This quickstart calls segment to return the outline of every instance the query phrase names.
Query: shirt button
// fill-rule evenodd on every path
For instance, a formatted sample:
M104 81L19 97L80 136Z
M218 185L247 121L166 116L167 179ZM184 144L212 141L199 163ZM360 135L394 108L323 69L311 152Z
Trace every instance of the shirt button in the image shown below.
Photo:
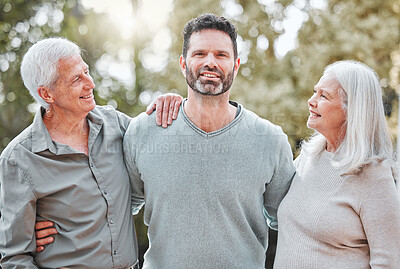
M110 219L110 223L113 224L114 224L114 220L112 219Z
M118 254L117 253L116 249L115 251L114 249L114 255Z
M91 162L90 165L92 167L95 165Z
M107 191L107 190L104 190L103 192L106 196L108 192Z

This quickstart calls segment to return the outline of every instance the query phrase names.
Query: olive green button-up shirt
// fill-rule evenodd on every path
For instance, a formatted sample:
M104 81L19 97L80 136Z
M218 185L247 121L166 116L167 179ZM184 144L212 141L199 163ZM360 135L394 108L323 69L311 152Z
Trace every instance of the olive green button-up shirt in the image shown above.
M88 156L66 145L52 141L42 119L43 108L37 113L32 124L13 140L2 153L0 157L0 245L1 265L4 269L11 268L57 268L61 267L76 268L125 268L137 262L137 245L130 205L131 193L128 174L124 165L122 146L123 137L130 121L129 117L109 107L97 107L86 116L90 127ZM43 219L54 221L58 233L55 237L54 243L47 246L43 252L36 254L34 223Z

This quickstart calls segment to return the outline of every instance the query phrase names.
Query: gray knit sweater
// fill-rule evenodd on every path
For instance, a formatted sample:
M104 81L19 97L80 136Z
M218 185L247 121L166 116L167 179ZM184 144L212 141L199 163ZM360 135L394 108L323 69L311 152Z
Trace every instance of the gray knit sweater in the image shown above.
M324 151L320 157L313 158L303 153L296 160L297 173L287 195L282 202L278 212L279 222L278 244L274 268L279 269L358 269L377 268L400 269L400 210L391 168L387 161L374 161L365 167L360 175L340 176L340 170L331 166L332 153Z
M277 208L288 189L295 171L290 147L285 134L276 126L238 105L240 113L230 124L217 131L207 133L196 127L188 118L181 107L178 118L166 129L156 126L154 116L140 115L132 121L124 139L124 146L126 161L131 178L133 191L132 203L137 210L145 200L144 222L148 227L149 248L145 255L144 269L205 269L209 268L228 269L253 269L264 268L265 256L268 240L268 229L265 216L269 217L270 225L276 228L276 220Z

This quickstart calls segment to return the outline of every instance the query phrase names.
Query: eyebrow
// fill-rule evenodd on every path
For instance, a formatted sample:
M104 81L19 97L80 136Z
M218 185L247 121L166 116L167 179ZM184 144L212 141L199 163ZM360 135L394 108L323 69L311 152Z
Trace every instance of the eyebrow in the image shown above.
M217 50L218 53L225 53L229 55L230 54L229 51L225 50Z
M77 72L71 76L71 81L72 83L75 79L76 78L81 76L81 72L79 72L81 71ZM85 63L83 65L85 71L88 70L89 70L89 66Z
M320 90L326 95L330 98L332 98L331 94L327 91L322 88Z
M196 53L200 52L209 51L205 49L198 49L193 51L192 51L191 55L195 54ZM224 53L230 55L229 51L225 50L216 50L217 53Z
M329 92L325 90L323 89L325 88L322 88L314 87L315 92L316 91L320 90L321 91L330 98L332 98L331 94L329 94Z

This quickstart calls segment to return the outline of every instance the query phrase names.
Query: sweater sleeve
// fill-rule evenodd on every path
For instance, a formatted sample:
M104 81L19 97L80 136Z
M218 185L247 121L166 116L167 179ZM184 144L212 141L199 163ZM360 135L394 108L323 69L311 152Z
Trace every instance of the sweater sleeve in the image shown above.
M393 178L382 178L373 186L366 198L365 198L361 207L360 216L366 235L370 251L370 265L372 269L379 268L400 268L400 213L399 200Z
M34 228L36 216L36 198L27 179L27 175L21 170L16 162L12 160L0 159L0 209L1 213L0 224L0 253L1 257L0 262L2 268L37 268L33 259L33 255L36 249L35 242Z
M277 153L278 160L272 178L266 187L266 190L264 194L264 215L266 218L268 226L272 229L277 230L278 228L277 211L280 204L282 200L288 191L292 181L295 171L292 152L286 135L280 135L279 140L277 144L278 148Z
M136 165L136 146L135 139L137 135L137 131L136 124L139 118L134 118L131 122L125 134L124 139L123 145L124 157L125 164L129 175L132 194L131 198L132 214L137 214L140 210L144 203L144 185L139 172Z

